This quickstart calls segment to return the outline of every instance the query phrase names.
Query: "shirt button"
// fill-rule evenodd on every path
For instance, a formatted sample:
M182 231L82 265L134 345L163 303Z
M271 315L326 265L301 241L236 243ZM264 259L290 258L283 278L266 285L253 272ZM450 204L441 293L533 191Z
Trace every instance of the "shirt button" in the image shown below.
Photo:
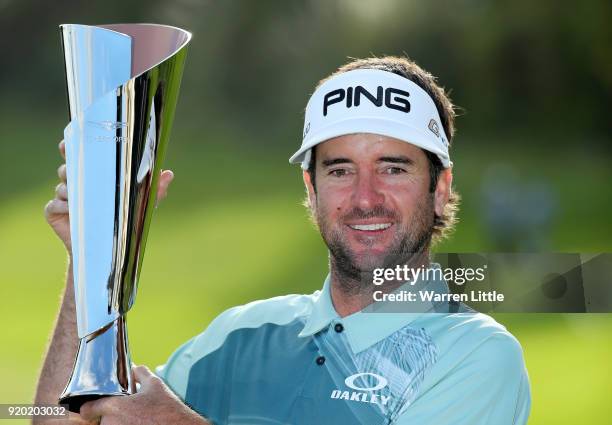
M316 363L319 365L323 365L325 362L325 358L324 356L320 356L316 358Z
M337 323L336 325L335 323L334 330L339 333L343 331L344 329L343 325L341 323Z

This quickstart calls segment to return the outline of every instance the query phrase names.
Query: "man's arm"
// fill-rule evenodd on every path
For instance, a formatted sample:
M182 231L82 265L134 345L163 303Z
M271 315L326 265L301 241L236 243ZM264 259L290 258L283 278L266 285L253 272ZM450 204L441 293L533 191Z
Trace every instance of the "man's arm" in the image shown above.
M76 313L74 297L71 248L67 187L66 167L63 163L58 169L58 176L60 181L55 190L55 197L45 205L45 218L56 234L64 244L69 258L67 270L66 284L64 288L60 310L55 325L51 341L48 348L38 382L34 403L39 404L56 404L68 380L73 367L78 347L78 336L76 322ZM33 420L33 424L58 424L62 423L83 424L89 423L80 420L79 415L71 414L70 421L39 418ZM62 140L59 145L60 153L65 160L65 147Z
M67 383L73 367L79 343L76 320L76 311L74 297L69 216L68 211L68 195L67 186L66 167L63 163L58 169L58 174L60 181L55 190L55 198L48 202L45 208L45 214L46 220L63 243L69 255L69 260L66 282L60 309L49 347L47 351L38 382L35 398L35 404L56 404L61 393ZM83 424L98 423L83 421L79 415L71 414L70 419L34 419L33 424ZM161 173L157 197L158 201L166 196L168 187L173 178L173 173L167 169ZM60 141L59 148L61 155L65 160L65 146L63 141Z
M60 394L67 382L73 366L78 346L78 340L74 299L72 271L72 266L69 261L66 283L59 313L49 347L46 354L36 393L36 403L56 403Z
M69 261L65 288L58 317L55 326L50 344L46 354L36 391L35 404L56 404L60 395L68 381L75 359L78 347L78 339L74 298L72 267L71 261ZM33 420L35 424L44 422Z
M147 425L154 423L185 425L212 425L208 421L186 406L162 381L143 366L136 366L133 370L135 380L140 384L139 393L125 398L121 396L104 398L86 403L81 408L81 415L72 413L65 419L57 419L35 418L32 423L36 425L89 425L98 424L102 416L106 423L116 425ZM43 366L36 393L35 404L55 404L69 379L78 347L78 342L71 263L69 264L65 290L59 314L51 342Z

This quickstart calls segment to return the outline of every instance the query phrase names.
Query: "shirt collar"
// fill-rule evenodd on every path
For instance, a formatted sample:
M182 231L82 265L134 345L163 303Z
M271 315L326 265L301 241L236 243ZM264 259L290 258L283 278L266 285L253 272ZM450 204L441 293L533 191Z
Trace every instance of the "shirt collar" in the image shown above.
M318 332L327 326L335 319L340 319L335 309L331 298L330 287L331 284L330 275L328 275L325 280L322 290L316 292L314 301L311 312L302 331L297 335L300 337L310 336Z
M340 318L333 305L330 289L331 281L328 275L321 290L315 293L316 298L313 304L311 313L298 337L304 337L314 335L333 322L342 324L352 350L356 353L360 352L386 338L393 333L409 324L422 315L436 310L436 302L424 301L411 302L408 309L404 302L378 302L370 304L363 309L350 315ZM399 287L393 292L426 290L438 293L448 293L449 289L445 279L433 279L431 280L421 280L414 285L407 283ZM438 264L432 263L429 268L440 268Z

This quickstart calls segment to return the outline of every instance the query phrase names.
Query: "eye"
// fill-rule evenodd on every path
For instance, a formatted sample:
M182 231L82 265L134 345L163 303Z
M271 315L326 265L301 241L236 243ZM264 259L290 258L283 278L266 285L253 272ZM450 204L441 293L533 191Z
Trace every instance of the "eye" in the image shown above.
M336 177L340 177L344 176L348 174L348 171L345 169L334 169L329 172L329 175Z
M385 175L386 174L393 175L405 173L406 172L403 168L397 167L389 167L384 170Z

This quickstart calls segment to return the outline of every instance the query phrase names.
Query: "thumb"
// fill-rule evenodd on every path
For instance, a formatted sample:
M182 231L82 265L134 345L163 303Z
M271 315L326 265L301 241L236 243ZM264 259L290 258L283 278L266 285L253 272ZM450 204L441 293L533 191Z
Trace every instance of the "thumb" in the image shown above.
M174 178L174 174L170 169L162 171L159 179L157 192L156 195L156 203L155 207L159 206L159 202L163 200L167 196L168 188L170 184Z
M152 380L156 379L157 377L149 368L143 365L137 365L139 366L134 365L132 368L133 375L136 382L140 383L141 385L145 386Z
M108 413L109 409L108 403L109 399L108 397L104 397L92 401L86 402L82 405L80 409L79 414L81 418L87 421L94 421Z

